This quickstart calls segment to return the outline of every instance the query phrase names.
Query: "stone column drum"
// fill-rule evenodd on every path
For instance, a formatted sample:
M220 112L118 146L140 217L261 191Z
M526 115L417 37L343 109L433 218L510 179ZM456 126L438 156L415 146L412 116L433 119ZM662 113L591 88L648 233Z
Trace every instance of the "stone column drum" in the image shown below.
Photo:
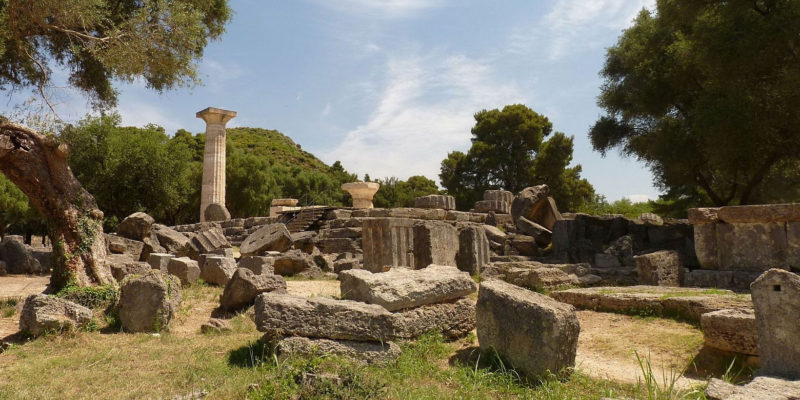
M360 209L372 209L373 205L372 201L375 194L380 187L380 184L375 182L352 182L341 185L341 188L350 193L353 199L353 208Z
M206 141L205 145L201 197L200 222L205 221L205 209L211 204L216 203L225 206L225 189L226 183L225 179L226 159L226 123L235 117L237 112L210 107L196 113L196 117L202 119L206 122Z

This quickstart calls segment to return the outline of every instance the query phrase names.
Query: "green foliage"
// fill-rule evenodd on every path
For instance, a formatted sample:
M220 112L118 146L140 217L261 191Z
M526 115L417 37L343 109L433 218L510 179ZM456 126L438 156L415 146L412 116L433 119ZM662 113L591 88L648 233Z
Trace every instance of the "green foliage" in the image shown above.
M800 81L800 57L797 49L800 30L800 3L792 1L731 2L727 1L663 1L657 1L655 13L643 9L633 24L608 51L602 74L605 80L598 103L606 112L591 129L590 137L595 149L603 153L616 148L647 163L654 174L656 184L668 192L665 200L676 206L745 204L797 201L800 197L800 116L800 95L796 89ZM677 208L667 207L665 211L673 212Z
M46 231L43 219L36 209L30 205L28 198L9 180L4 175L0 174L0 236L4 236L6 233L29 234L42 234Z
M4 88L24 86L41 88L49 84L49 62L57 63L69 71L69 84L85 93L98 106L114 105L118 93L111 87L114 80L131 81L140 77L148 87L160 91L179 86L192 85L198 81L197 63L210 39L216 39L223 33L225 23L230 19L231 13L226 0L152 0L130 1L90 0L33 0L29 1L0 1L0 87Z
M107 228L114 228L116 223L132 213L139 211L147 212L160 221L173 221L176 215L190 204L193 193L200 184L194 169L200 166L192 162L192 149L182 141L172 141L159 126L149 125L144 128L121 127L119 115L113 114L99 117L88 117L74 126L66 127L61 136L70 143L72 150L69 162L74 174L87 190L94 195L100 208L105 212Z
M0 318L9 318L13 316L16 312L16 307L18 303L18 299L7 299L5 300L0 300Z
M441 165L440 179L449 194L454 196L458 209L470 209L476 201L481 200L484 191L490 189L503 189L515 192L536 184L549 184L551 193L560 208L570 210L594 196L594 190L587 180L580 177L581 166L568 167L572 159L573 138L559 132L552 134L552 125L548 119L523 105L506 105L502 110L484 110L475 114L476 123L472 130L472 146L466 154L458 151L450 152Z
M72 285L68 285L62 289L56 294L57 296L92 309L106 308L115 304L119 294L118 289L112 285L108 285L89 287L81 287Z
M390 177L377 181L381 185L373 199L374 207L383 208L413 207L415 198L417 197L441 193L434 181L422 176L410 176L407 181L402 181L395 177Z
M596 195L592 202L583 203L577 210L577 212L593 215L597 215L620 214L632 219L636 218L645 213L653 213L655 209L653 201L633 203L630 199L625 198L609 203L603 195Z

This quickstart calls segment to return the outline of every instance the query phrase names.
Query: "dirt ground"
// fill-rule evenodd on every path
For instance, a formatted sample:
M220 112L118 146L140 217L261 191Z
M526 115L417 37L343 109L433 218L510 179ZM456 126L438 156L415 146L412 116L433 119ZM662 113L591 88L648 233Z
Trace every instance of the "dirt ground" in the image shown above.
M667 319L647 318L589 311L577 311L581 327L577 352L576 367L591 377L627 383L635 383L642 374L635 351L642 357L649 357L654 372L659 380L685 368L702 348L703 339L702 332L692 325ZM172 334L186 336L198 334L201 325L209 319L218 305L219 288L205 288L196 289L192 288L183 291L184 303L171 330ZM0 298L23 298L30 294L42 292L49 281L49 277L0 276ZM322 296L339 297L339 282L334 280L314 281L288 280L287 285L288 292L293 295L308 297ZM17 332L20 304L13 316L4 318L0 314L0 339ZM703 382L683 376L679 381L679 387L688 387Z

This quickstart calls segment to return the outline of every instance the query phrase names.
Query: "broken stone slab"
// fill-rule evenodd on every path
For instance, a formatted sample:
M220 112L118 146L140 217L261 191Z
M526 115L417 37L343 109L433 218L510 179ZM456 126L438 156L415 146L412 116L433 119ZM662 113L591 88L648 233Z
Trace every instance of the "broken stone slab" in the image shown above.
M126 238L139 241L143 241L146 238L150 238L154 221L153 217L143 212L137 212L128 216L122 220L117 228L117 235Z
M35 258L30 250L21 240L17 240L13 235L7 235L0 243L0 257L6 264L7 273L14 274L37 274L45 272L40 262Z
M563 290L551 292L550 296L559 301L573 305L577 308L597 311L627 314L673 316L679 317L691 322L700 322L701 315L710 312L726 309L745 309L752 308L752 302L748 295L738 295L729 290L692 288L680 288L656 286L641 286L613 287L603 286L599 287Z
M218 203L213 203L208 205L205 209L204 213L205 221L220 222L227 221L231 219L231 215L227 208L223 205Z
M668 286L679 287L683 281L684 266L681 261L679 252L674 251L664 250L634 257L640 284L644 285L661 286Z
M286 282L281 276L269 274L256 275L251 270L243 268L238 268L226 285L220 298L220 305L223 310L232 311L240 310L249 306L253 303L258 295L266 292L285 293L287 287Z
M479 274L484 265L489 264L491 254L489 241L486 236L484 228L479 226L472 226L462 229L459 233L459 247L456 256L456 264L459 269L472 275Z
M163 274L159 271L151 271L142 275L132 275L122 282L120 292L119 311L122 328L129 332L157 332L167 329L170 322L177 312L181 302L180 283L176 276Z
M267 293L256 297L255 314L256 325L260 331L283 336L294 336L361 341L380 341L400 339L414 339L429 331L438 330L447 338L462 337L475 328L475 313L474 302L467 299L461 299L453 303L443 303L423 306L403 312L391 313L382 306L347 300L339 300L321 297L307 298Z
M503 214L509 214L511 211L511 204L508 202L500 200L481 200L474 203L474 211L477 213L487 213L487 214L491 212Z
M316 265L312 256L299 250L291 250L274 257L273 270L276 275L288 276L295 275L316 267Z
M201 271L198 262L187 257L171 258L167 264L168 274L174 275L179 278L180 281L183 286L187 286L196 283L200 276Z
M800 221L800 204L796 203L788 204L749 205L743 206L727 206L717 209L717 213L719 220L729 223L757 223L780 222L796 222Z
M196 233L194 237L192 237L189 243L190 253L190 258L197 259L202 254L210 254L215 251L222 248L230 248L231 246L220 227L216 226L213 226Z
M759 376L754 378L751 382L743 386L737 386L722 380L714 378L711 379L705 391L706 397L710 400L750 400L759 399L782 400L794 400L800 397L800 381L796 381L784 380L779 378L764 376Z
M200 278L202 279L207 283L221 286L225 286L230 279L237 268L236 260L232 257L216 256L207 256L201 269Z
M514 368L534 383L548 373L559 374L574 366L580 330L580 326L573 306L561 303L548 297L502 281L491 280L482 282L480 286L477 307L477 334L481 349L488 351L495 351Z
M492 263L487 266L482 274L482 279L498 279L514 285L536 291L551 290L568 286L574 286L579 284L578 277L573 273L566 272L557 266L552 266L535 262L502 262L498 263Z
M143 274L151 270L152 268L150 264L146 262L136 261L128 261L124 262L113 262L109 264L112 275L119 283L127 276L137 274Z
M186 235L164 225L156 224L153 227L153 231L160 245L165 248L166 252L180 256L184 256L187 255L190 240Z
M514 199L512 203L511 213L516 225L520 217L524 217L531 221L541 225L552 232L555 222L562 219L553 199L549 197L549 188L545 185L539 185L523 189Z
M112 254L130 254L135 261L140 260L144 245L144 243L140 241L128 239L120 236L109 234L104 234L108 252Z
M207 322L202 324L200 330L201 328L201 333L207 334L214 333L219 333L228 332L232 330L229 323L225 320L217 318L212 318Z
M495 226L489 225L483 225L484 230L486 235L489 240L495 242L502 243L507 239L507 234L503 231Z
M237 267L251 270L254 274L258 275L269 274L274 274L274 261L275 261L273 257L254 256L249 256L247 257L242 257L238 262Z
M292 242L290 233L284 224L280 223L264 225L247 237L240 247L240 252L242 256L261 255L267 251L276 251L283 252L288 250L291 246Z
M477 285L468 274L454 267L446 266L432 265L418 271L404 268L393 268L389 271L375 274L365 270L356 270L344 271L339 274L340 283L340 289L343 299L359 301L370 304L380 305L390 311L394 311L457 299L468 295L477 291Z
M704 335L706 345L721 350L750 355L758 355L757 342L757 333L754 310L750 309L726 309L707 313L701 315L701 329Z
M393 363L401 354L401 348L392 341L378 342L353 341L345 340L336 340L320 338L308 338L296 336L281 339L276 346L276 352L281 359L289 358L298 356L315 357L334 355L344 357L371 365Z
M27 296L20 315L19 326L20 331L36 336L49 332L73 331L89 324L93 315L90 309L61 298L40 294Z
M492 200L501 201L509 204L513 203L514 195L512 192L504 190L485 190L483 194L483 200Z
M688 210L688 221L692 224L708 224L715 223L719 221L719 216L718 214L719 208L693 208Z
M417 208L432 209L455 210L455 200L453 196L445 195L428 195L426 196L416 197L414 201L414 207Z
M545 247L551 243L552 237L552 232L548 229L524 217L520 217L516 223L517 229L522 233L535 239L538 246Z
M800 276L781 269L771 269L760 276L751 286L758 336L758 351L760 358L760 374L792 379L800 379L800 340L798 340L798 327L800 327Z

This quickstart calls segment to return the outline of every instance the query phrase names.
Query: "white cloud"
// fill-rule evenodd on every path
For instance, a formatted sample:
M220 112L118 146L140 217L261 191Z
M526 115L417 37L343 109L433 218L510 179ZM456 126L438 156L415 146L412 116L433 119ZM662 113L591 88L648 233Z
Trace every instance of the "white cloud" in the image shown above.
M649 195L643 194L631 194L633 195L624 196L633 203L638 203L647 202L652 199Z
M169 111L161 107L157 107L145 102L133 101L120 102L118 110L122 120L122 125L142 127L148 124L153 123L163 127L168 135L170 135L179 129L184 127L180 121L170 116Z
M203 85L213 93L219 93L226 89L228 83L236 80L244 75L244 69L236 63L226 62L220 62L210 58L205 58L200 67Z
M323 5L345 12L355 14L360 14L373 17L394 18L399 18L412 16L422 11L442 6L447 0L312 0L317 3Z
M604 36L609 33L616 35L629 25L642 8L653 8L654 0L558 0L548 13L533 25L518 27L512 31L508 51L514 54L528 54L544 45L547 57L553 60L561 59L577 51L595 47L601 44Z
M515 87L497 82L492 75L493 71L489 66L461 55L438 57L432 55L424 58L416 56L389 59L386 67L387 81L379 95L377 106L365 122L349 132L337 147L322 153L322 158L329 162L340 160L349 171L362 175L368 173L374 177L396 176L403 179L413 175L423 175L438 181L439 165L450 150L469 148L470 129L474 123L473 114L482 109L499 107L514 102L520 102L522 97Z

